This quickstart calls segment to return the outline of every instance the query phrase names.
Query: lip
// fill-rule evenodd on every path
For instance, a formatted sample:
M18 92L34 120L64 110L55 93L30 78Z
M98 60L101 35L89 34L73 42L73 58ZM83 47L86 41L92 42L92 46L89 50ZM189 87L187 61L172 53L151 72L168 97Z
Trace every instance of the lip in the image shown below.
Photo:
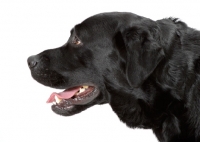
M90 89L87 90L90 90L83 95L81 96L73 96L72 98L68 99L63 99L58 103L54 102L52 106L53 110L69 110L73 108L74 106L79 105L85 105L89 103L93 100L98 96L100 92L98 87L95 85L91 83L84 83L86 84L78 85L79 86L89 86ZM66 90L70 88L72 87L68 87Z

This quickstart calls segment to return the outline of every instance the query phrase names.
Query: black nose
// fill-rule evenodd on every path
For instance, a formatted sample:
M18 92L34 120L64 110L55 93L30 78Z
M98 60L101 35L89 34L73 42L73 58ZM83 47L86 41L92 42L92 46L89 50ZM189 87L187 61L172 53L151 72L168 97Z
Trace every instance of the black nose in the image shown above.
M28 63L29 68L33 68L37 66L38 62L35 56L30 56L27 61Z

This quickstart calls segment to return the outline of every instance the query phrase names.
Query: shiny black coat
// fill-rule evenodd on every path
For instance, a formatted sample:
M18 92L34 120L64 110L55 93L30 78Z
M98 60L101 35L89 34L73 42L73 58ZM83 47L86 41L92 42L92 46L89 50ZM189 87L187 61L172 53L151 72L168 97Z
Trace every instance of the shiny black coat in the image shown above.
M74 27L71 32L71 35L67 43L61 47L55 49L47 50L31 58L39 61L37 67L31 70L33 78L44 85L56 88L64 89L88 82L96 85L100 89L100 94L93 100L89 103L84 105L76 105L72 108L68 110L60 110L52 106L53 111L59 114L67 116L76 114L96 104L100 104L109 103L113 110L122 121L128 126L133 128L138 127L152 129L160 142L200 142L200 53L200 32L189 27L185 23L173 18L164 19L155 21L130 13L115 13L105 13L96 15L89 18ZM73 44L74 38L78 38L83 42L79 46Z

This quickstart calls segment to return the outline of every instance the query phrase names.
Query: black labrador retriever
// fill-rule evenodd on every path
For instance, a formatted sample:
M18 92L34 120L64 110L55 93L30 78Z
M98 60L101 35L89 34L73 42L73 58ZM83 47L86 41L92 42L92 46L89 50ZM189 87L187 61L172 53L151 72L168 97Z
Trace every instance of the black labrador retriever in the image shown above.
M47 102L52 104L52 110L56 113L64 116L68 116L76 114L94 105L109 103L113 110L122 121L132 128L138 127L143 128L152 129L160 142L200 142L200 32L187 26L185 23L175 18L171 18L155 21L130 13L121 13L115 12L113 13L104 13L93 16L87 19L74 27L71 31L71 35L67 43L60 47L55 49L46 50L34 56L28 57L28 64L33 78L41 84L55 88L64 89L64 91L59 93L52 93Z

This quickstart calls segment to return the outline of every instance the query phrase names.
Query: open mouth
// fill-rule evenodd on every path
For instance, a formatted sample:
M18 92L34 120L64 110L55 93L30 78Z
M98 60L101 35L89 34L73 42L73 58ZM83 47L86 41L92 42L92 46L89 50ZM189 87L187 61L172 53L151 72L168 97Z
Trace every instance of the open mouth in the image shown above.
M98 88L94 86L89 86L86 85L82 86L78 86L67 89L62 92L58 93L53 92L47 101L47 103L53 103L53 106L56 106L56 108L63 109L69 109L73 107L75 105L84 105L90 102L98 96L99 92Z

